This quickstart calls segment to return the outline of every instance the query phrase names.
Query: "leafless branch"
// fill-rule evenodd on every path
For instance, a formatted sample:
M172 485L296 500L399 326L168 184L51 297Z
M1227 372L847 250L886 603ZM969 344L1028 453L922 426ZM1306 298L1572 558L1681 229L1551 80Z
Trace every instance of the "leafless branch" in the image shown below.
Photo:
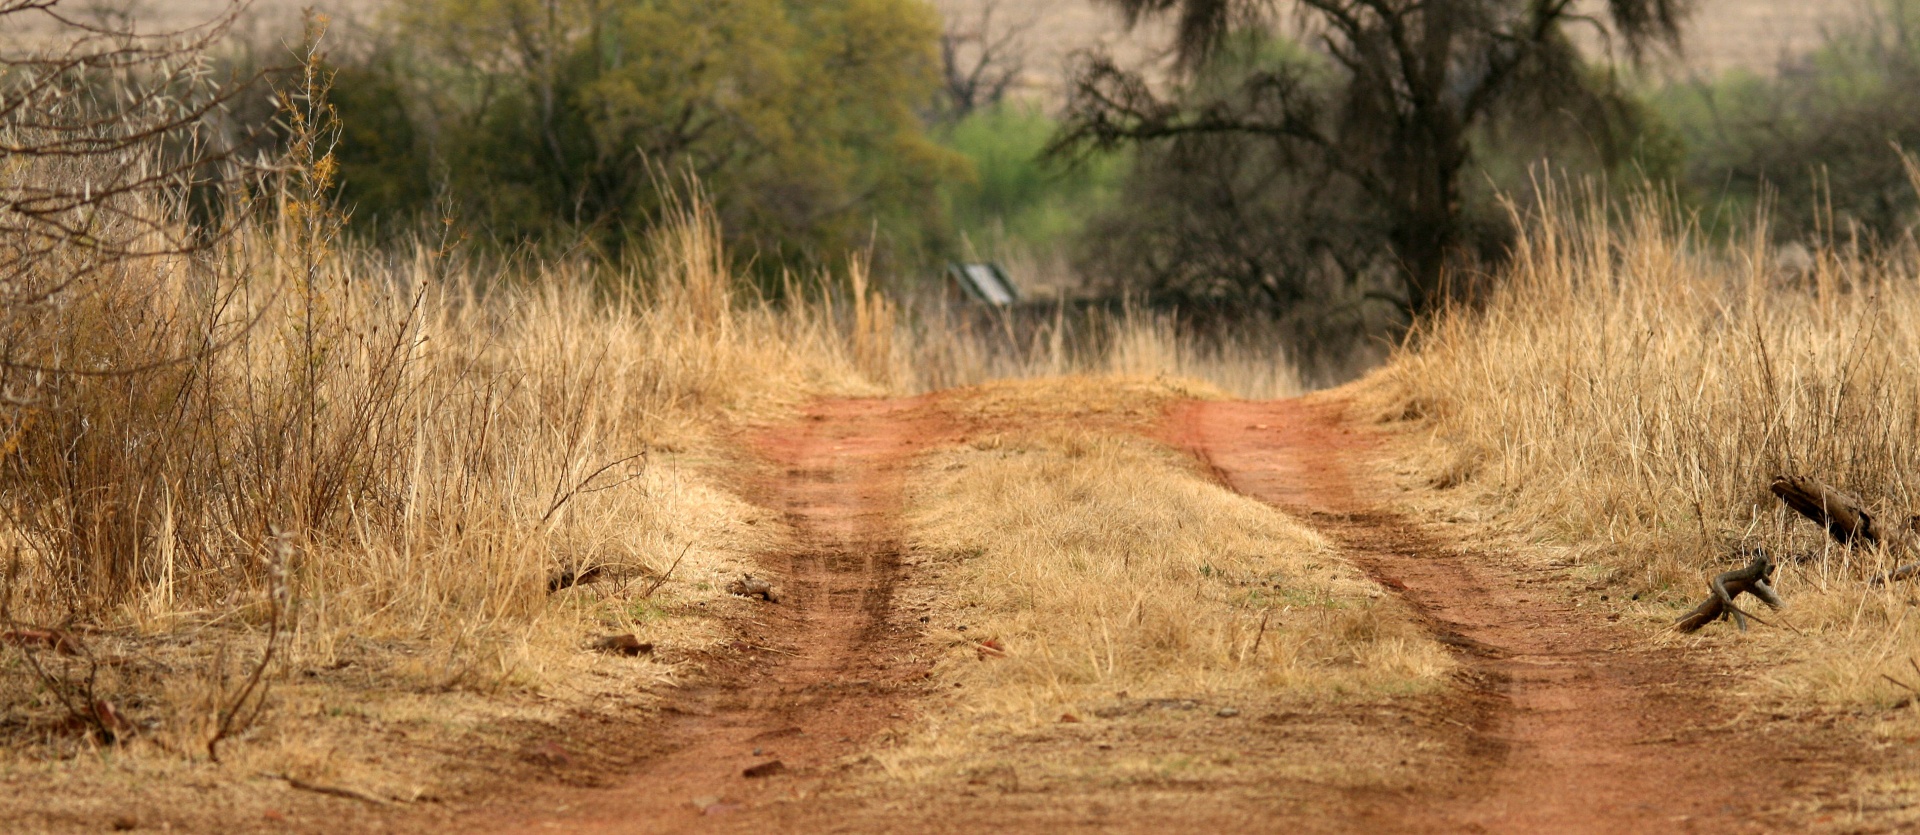
M1001 11L999 0L986 0L977 5L977 12L967 17L950 16L939 40L948 118L957 121L976 111L999 103L1025 72L1028 46L1027 36L1038 22L1033 14L1012 20L995 20Z

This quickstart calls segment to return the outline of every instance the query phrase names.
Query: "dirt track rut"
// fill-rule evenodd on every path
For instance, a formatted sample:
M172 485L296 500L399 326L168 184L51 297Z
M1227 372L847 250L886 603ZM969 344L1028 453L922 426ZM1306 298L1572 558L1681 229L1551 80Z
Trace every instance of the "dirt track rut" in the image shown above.
M1455 648L1464 663L1456 721L1470 726L1464 782L1426 787L1401 799L1398 828L1409 831L1536 832L1732 832L1789 829L1785 805L1843 782L1844 757L1798 744L1794 733L1765 738L1767 718L1750 716L1732 728L1719 727L1746 712L1722 697L1723 672L1685 648L1657 646L1593 610L1574 606L1556 574L1490 553L1466 553L1435 538L1423 524L1381 507L1380 490L1357 471L1377 451L1379 434L1347 424L1340 401L1190 403L1169 417L1170 434L1207 462L1228 486L1306 518L1340 544L1363 570L1413 605L1435 635Z
M906 718L912 689L926 674L926 665L910 658L913 636L889 623L893 592L901 574L896 520L905 471L914 452L941 438L942 426L912 400L834 400L815 403L797 423L765 431L750 440L769 467L768 476L751 487L758 500L785 514L799 536L798 547L761 556L761 574L780 585L781 601L759 607L732 646L739 654L717 659L707 680L678 694L665 713L654 756L614 785L597 789L558 789L468 818L472 828L491 831L648 832L755 830L779 819L784 802L804 797L833 772L837 759L861 750L874 733ZM747 778L746 769L759 767L769 775Z
M877 745L884 730L907 726L927 668L914 627L897 623L895 589L904 582L897 518L908 471L918 451L962 436L923 400L842 400L817 403L797 422L749 439L769 466L755 498L785 513L800 535L799 547L762 557L763 571L784 586L787 598L740 624L735 652L716 655L704 683L677 694L634 773L598 789L537 788L454 815L460 831L676 832L681 831L1166 831L1173 821L1220 831L1568 832L1573 833L1790 831L1802 828L1817 798L1830 807L1865 760L1844 735L1745 710L1722 695L1730 670L1695 650L1661 644L1574 602L1577 596L1560 573L1449 542L1432 527L1391 510L1365 463L1382 459L1385 434L1348 423L1339 400L1185 403L1171 410L1158 436L1209 464L1222 483L1301 517L1331 537L1367 574L1411 603L1432 634L1455 649L1462 663L1457 686L1402 713L1429 717L1411 731L1446 753L1444 766L1393 786L1346 788L1244 774L1219 785L1195 782L1128 817L1096 811L1125 801L1124 788L1055 810L1044 795L908 797L835 791L840 763ZM1221 749L1287 745L1289 725L1257 722ZM783 773L762 780L743 776L744 769L778 759Z

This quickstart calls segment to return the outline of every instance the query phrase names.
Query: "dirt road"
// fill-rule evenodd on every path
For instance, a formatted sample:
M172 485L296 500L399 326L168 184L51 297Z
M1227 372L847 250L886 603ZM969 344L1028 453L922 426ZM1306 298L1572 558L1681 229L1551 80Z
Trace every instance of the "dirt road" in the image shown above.
M1465 659L1458 716L1471 720L1477 743L1467 785L1428 788L1403 798L1403 828L1410 831L1533 832L1723 832L1788 829L1794 802L1838 790L1856 753L1746 710L1723 697L1726 670L1687 648L1657 646L1592 609L1573 606L1564 580L1496 554L1464 551L1434 539L1418 522L1382 508L1382 487L1364 474L1383 436L1348 424L1340 400L1190 403L1170 416L1168 437L1198 454L1232 488L1298 514L1334 538L1364 571L1414 605L1434 632Z
M1785 831L1799 829L1840 796L1865 755L1846 734L1744 709L1721 695L1733 669L1694 650L1653 641L1585 606L1562 575L1446 540L1436 528L1394 512L1371 464L1389 452L1387 434L1347 422L1340 400L1184 403L1167 414L1158 439L1196 455L1226 486L1294 513L1331 537L1372 579L1411 603L1432 633L1458 652L1464 672L1446 693L1318 716L1279 713L1244 725L1209 724L1185 737L1134 735L1145 752L1238 751L1242 773L1143 795L1125 786L965 791L963 796L897 797L846 791L842 768L910 722L927 666L914 627L896 612L895 589L904 582L896 515L914 454L962 435L923 400L822 401L794 425L765 431L750 440L771 468L754 490L763 503L784 510L802 536L802 547L765 557L764 572L784 586L785 596L742 627L737 656L716 660L708 682L679 696L638 771L602 789L542 788L454 816L463 829L634 832L719 831L1159 831L1192 825L1223 831L1567 832L1572 833ZM1261 777L1270 764L1301 756L1342 756L1339 741L1388 734L1444 757L1394 785L1340 785ZM1086 741L1035 734L1019 744L1071 756Z
M912 691L927 674L926 665L911 658L914 638L887 620L901 572L895 520L907 466L915 452L946 437L948 429L917 401L843 400L815 403L795 425L767 430L749 440L770 467L753 489L754 497L785 514L800 536L799 548L763 556L762 575L779 584L779 600L759 607L756 621L741 624L735 655L715 660L707 680L677 696L641 769L600 789L547 788L482 806L459 818L462 829L487 831L662 832L759 829L784 812L782 801L805 797L820 781L832 777L836 760L860 750L875 733L910 716Z

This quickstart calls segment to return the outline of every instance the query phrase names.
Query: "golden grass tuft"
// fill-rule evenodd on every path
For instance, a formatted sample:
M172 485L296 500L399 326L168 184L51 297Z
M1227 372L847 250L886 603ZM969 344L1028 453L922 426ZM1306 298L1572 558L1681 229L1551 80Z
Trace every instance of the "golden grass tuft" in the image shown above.
M1100 712L1127 711L1142 700L1191 700L1209 716L1220 707L1266 705L1273 701L1426 690L1443 679L1453 662L1392 599L1359 574L1319 535L1288 516L1212 482L1191 458L1141 436L1170 401L1199 393L1194 385L1145 380L1070 378L991 385L955 392L937 402L960 418L1003 428L926 458L910 491L907 532L934 642L945 647L937 672L947 689L914 741L887 756L890 772L907 777L938 777L1023 731L1056 723L1064 712L1093 722Z
M1044 317L996 313L985 316L934 306L921 310L894 341L896 368L893 378L916 390L928 391L1000 381L1082 376L1204 381L1216 390L1255 400L1292 396L1304 388L1300 373L1280 346L1260 337L1202 341L1169 316L1125 306L1114 312L1096 310L1071 313L1063 303Z

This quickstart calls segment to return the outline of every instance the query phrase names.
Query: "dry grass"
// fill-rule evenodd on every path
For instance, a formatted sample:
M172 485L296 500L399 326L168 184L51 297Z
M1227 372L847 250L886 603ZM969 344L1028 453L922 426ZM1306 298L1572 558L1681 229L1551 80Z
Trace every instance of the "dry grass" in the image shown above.
M946 317L909 315L867 288L865 270L793 280L778 306L740 288L710 212L695 203L672 214L630 264L571 259L484 264L442 241L377 252L339 240L340 219L324 199L332 171L318 95L308 98L276 205L205 251L123 259L36 304L0 310L6 360L58 367L46 374L0 363L1 630L56 630L86 651L73 657L19 638L0 638L0 768L19 789L0 799L0 817L23 828L97 827L102 816L146 805L193 829L280 805L273 774L396 800L455 795L500 776L467 764L509 762L576 713L630 712L699 669L691 659L729 637L729 616L745 605L722 594L723 582L789 542L782 520L733 491L747 465L735 444L741 427L779 421L812 396L902 393L963 381L1075 371L1212 375L1248 393L1292 387L1288 364L1259 345L1195 351L1165 322L1131 312L1089 324L1060 318L1017 333L1006 319L950 330ZM83 236L7 290L58 288L89 247ZM592 651L595 636L630 631L657 651L633 660ZM154 229L180 231L182 206L118 205ZM3 172L17 184L105 176L24 165ZM592 573L600 581L554 590L556 575Z
M1114 313L1101 310L1075 312L1061 304L1047 317L954 310L933 305L918 312L895 340L889 379L907 381L918 392L973 385L996 380L1058 378L1078 375L1158 378L1164 381L1202 381L1234 396L1258 400L1290 396L1304 390L1300 374L1276 340L1255 335L1242 338L1201 342L1167 316L1127 306Z
M602 699L647 702L647 690L684 675L675 659L727 637L722 583L786 537L778 517L742 500L725 485L735 469L725 427L776 417L811 394L877 392L856 370L855 341L817 305L782 311L734 297L707 215L692 211L660 234L652 261L624 273L578 265L539 265L507 289L476 295L482 277L436 263L430 252L391 261L351 250L324 258L312 282L313 318L300 291L258 305L263 317L246 338L193 368L194 386L161 386L144 377L64 380L36 391L37 404L8 414L10 490L40 501L14 505L8 546L17 557L9 617L19 622L68 628L103 662L93 688L140 729L105 760L67 761L72 768L193 768L266 643L270 580L258 564L272 529L292 530L287 631L269 675L265 719L227 747L218 773L237 778L264 771L349 783L385 797L447 792L441 771L392 754L390 741L364 738L367 722L457 756L464 739L511 720L546 721ZM0 647L5 735L13 754L55 760L101 743L72 731L59 684L84 680L89 661ZM654 659L628 660L587 651L594 635L628 630L662 647ZM271 288L277 243L261 238L224 256L262 267ZM112 319L65 322L59 331L74 340L113 338ZM555 571L601 569L601 582L548 593ZM311 368L318 418L305 429L301 368ZM130 440L171 432L191 440L148 452ZM327 510L303 510L319 491L338 496ZM150 398L126 409L128 391ZM642 592L674 567L650 598Z
M1222 707L1250 710L1287 700L1423 691L1442 679L1451 662L1397 604L1345 562L1321 536L1275 510L1216 485L1191 458L1142 437L1173 398L1209 395L1207 387L1142 379L1065 379L988 385L954 393L938 402L978 431L967 445L928 456L910 491L907 533L933 617L932 641L945 648L936 673L954 689L935 701L912 742L885 755L890 775L931 780L985 767L1022 734L1055 725L1065 713L1089 722L1185 709L1209 716ZM1145 761L1111 766L1102 780L1155 779L1156 767Z
M1776 585L1789 603L1782 628L1759 627L1745 636L1716 625L1696 640L1744 647L1766 665L1759 696L1846 707L1884 707L1911 694L1884 675L1919 684L1909 660L1920 654L1920 619L1911 585L1869 588L1866 578L1914 555L1835 548L1818 528L1790 514L1766 490L1775 474L1811 474L1863 497L1882 519L1903 519L1920 507L1920 371L1912 359L1920 354L1920 254L1908 249L1878 261L1833 249L1802 273L1771 262L1765 247L1722 248L1701 241L1665 207L1649 201L1627 208L1624 220L1563 210L1533 222L1507 284L1483 311L1445 316L1373 383L1391 416L1424 418L1444 445L1427 476L1438 486L1462 484L1455 508L1586 566L1582 570L1651 630L1660 629L1705 594L1705 578L1741 561L1735 548L1754 545L1811 558L1783 569Z
M61 693L96 669L87 660L0 645L0 723L8 753L0 768L50 792L16 791L0 802L0 815L36 828L95 824L115 806L204 812L222 820L288 803L260 774L281 774L397 800L456 795L491 776L465 764L508 756L576 711L647 708L657 692L698 672L686 659L731 637L726 618L743 604L722 594L723 581L788 541L782 520L733 492L744 464L733 440L740 426L780 421L808 397L914 391L944 380L1086 368L1168 376L1219 362L1189 350L1166 324L1131 315L1109 323L1100 347L1076 346L1069 331L1020 345L1000 331L948 331L906 318L854 279L854 293L797 281L798 300L776 307L736 288L708 214L693 207L656 233L647 257L626 268L578 261L484 267L430 245L399 253L303 244L285 229L252 229L215 261L238 300L205 328L189 315L135 343L122 337L142 307L107 303L121 287L195 311L188 274L127 271L105 281L98 302L68 308L55 328L68 355L175 356L211 330L260 319L226 350L151 375L63 380L33 391L36 405L4 413L12 495L45 497L14 505L6 543L19 558L8 616L18 623L69 629L102 661L92 688L138 728L113 746L77 725ZM213 764L206 746L269 641L276 529L288 541L286 623L257 721L242 721ZM612 658L589 649L595 635L629 631L660 648L648 659ZM1286 385L1285 361L1250 346L1237 385ZM549 594L553 573L594 569L602 581ZM1112 387L1091 383L1074 396L1088 402L1120 404Z
M1701 240L1665 206L1645 201L1612 218L1562 209L1531 224L1508 284L1483 311L1444 316L1406 353L1364 385L1385 419L1422 421L1435 440L1422 472L1431 511L1512 543L1514 551L1565 565L1595 583L1591 593L1641 625L1651 640L1688 642L1753 673L1734 694L1763 709L1808 713L1865 730L1887 765L1856 776L1854 803L1912 826L1920 770L1903 754L1920 735L1920 717L1908 705L1920 680L1920 594L1910 582L1871 588L1866 579L1920 553L1841 549L1767 493L1774 475L1809 473L1856 494L1894 528L1920 507L1920 284L1920 253L1909 246L1872 259L1838 245L1817 255L1809 270L1773 262L1764 245L1721 246ZM1689 638L1667 632L1670 622L1706 594L1705 579L1744 561L1733 551L1751 545L1810 558L1781 569L1776 584L1789 607L1746 634L1723 622Z

